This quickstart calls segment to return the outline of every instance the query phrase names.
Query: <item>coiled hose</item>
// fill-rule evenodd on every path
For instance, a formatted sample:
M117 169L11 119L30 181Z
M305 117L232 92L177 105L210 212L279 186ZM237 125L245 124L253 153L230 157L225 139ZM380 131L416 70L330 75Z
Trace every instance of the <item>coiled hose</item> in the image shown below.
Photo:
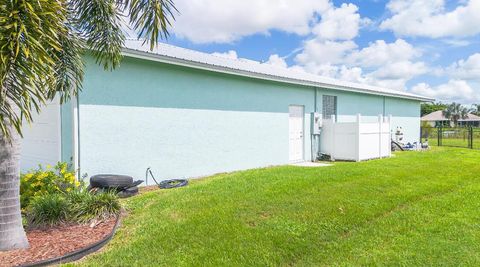
M148 184L148 177L151 176L154 181L158 186L161 189L169 189L183 187L188 185L188 180L184 179L174 179L161 181L160 183L156 180L152 172L150 167L148 168L147 168L145 177L147 186Z

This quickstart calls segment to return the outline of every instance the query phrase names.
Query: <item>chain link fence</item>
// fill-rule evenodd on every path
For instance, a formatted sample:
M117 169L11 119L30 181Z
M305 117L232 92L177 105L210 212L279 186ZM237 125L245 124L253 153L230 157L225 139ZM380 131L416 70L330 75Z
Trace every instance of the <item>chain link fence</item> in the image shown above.
M480 149L480 128L474 127L436 127L438 128L430 127L421 127L421 135L422 141L428 140L430 145L444 146L453 147L460 147L474 149Z

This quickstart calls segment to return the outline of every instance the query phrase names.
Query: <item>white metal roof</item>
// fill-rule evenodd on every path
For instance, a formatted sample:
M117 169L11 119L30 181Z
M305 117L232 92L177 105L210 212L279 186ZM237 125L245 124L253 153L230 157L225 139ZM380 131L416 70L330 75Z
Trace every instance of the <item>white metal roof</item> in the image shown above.
M150 45L142 40L132 39L126 39L124 53L127 57L128 56L167 63L186 66L195 68L256 78L323 88L364 93L425 101L433 101L433 99L426 97L409 93L403 91L388 89L356 83L342 81L294 70L246 59L233 59L187 49L162 43L158 44L153 51L150 51Z

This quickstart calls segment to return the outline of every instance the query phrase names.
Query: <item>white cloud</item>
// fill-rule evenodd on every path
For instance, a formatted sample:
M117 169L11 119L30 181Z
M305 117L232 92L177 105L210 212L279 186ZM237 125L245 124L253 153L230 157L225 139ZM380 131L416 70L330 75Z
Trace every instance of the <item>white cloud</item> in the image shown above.
M317 38L329 40L350 40L356 37L358 34L362 21L358 12L358 7L353 4L348 4L344 3L338 8L332 7L322 14L320 23L317 24L313 29L313 33L317 35Z
M338 74L339 74L340 68L339 66L327 63L325 64L319 64L315 62L308 62L307 64L303 65L299 65L304 71L322 76L334 78L337 78Z
M370 20L361 17L358 11L358 7L352 4L343 4L336 9L333 5L322 15L321 21L314 27L312 32L316 37L304 42L303 50L295 58L295 62L307 72L344 80L381 86L404 91L406 82L414 77L425 73L428 69L425 63L415 61L423 52L415 48L403 39L399 39L392 43L387 43L383 40L379 40L370 44L363 49L359 49L353 39L358 36L360 28Z
M313 32L319 38L326 40L349 40L356 37L361 26L368 24L371 20L359 17L357 5L351 4L343 4L337 9L330 0L299 0L295 1L281 0L245 0L241 1L233 0L178 0L174 3L180 12L173 24L172 32L179 37L187 39L195 43L230 43L238 40L243 37L255 34L268 34L270 30L279 30L300 35L307 35ZM321 17L320 22L316 21Z
M416 76L423 74L427 72L427 68L424 62L400 61L398 62L388 63L374 71L370 74L377 79L390 80L397 80L402 79L406 81Z
M236 51L232 50L230 50L230 51L222 53L218 52L216 52L212 53L212 55L220 57L228 58L233 59L238 59L238 56Z
M338 78L342 80L360 83L367 83L369 82L369 78L364 75L362 68L356 67L349 68L345 66L341 66L338 71L337 79Z
M295 57L295 61L302 66L304 66L308 71L322 74L335 72L330 65L343 63L346 56L357 48L356 42L352 41L357 36L363 20L358 12L358 7L352 4L343 4L337 8L332 5L322 14L321 21L313 28L312 32L316 37L305 41L303 51Z
M422 55L422 51L415 48L406 41L399 39L392 43L387 43L383 40L379 40L362 49L357 49L357 45L352 41L327 41L316 39L306 41L303 51L295 59L296 63L308 72L320 75L349 81L381 86L393 89L404 90L407 82L411 79L428 71L428 68L424 62L416 60Z
M466 104L470 104L475 102L479 100L479 96L466 81L462 80L450 80L448 83L433 87L425 83L420 83L411 88L411 92L422 95L434 98L441 101L454 101Z
M480 84L480 53L471 54L467 59L462 59L455 62L448 67L435 69L432 73L441 77L449 77L450 79L448 83L443 84L433 87L425 83L420 83L412 87L411 91L415 93L421 94L445 101L454 101L466 104L476 103L476 102L480 101L480 93L477 89Z
M288 66L288 65L284 59L285 58L283 58L276 54L274 54L270 56L267 62L264 63L280 67L287 68Z
M463 47L468 46L472 43L471 42L467 40L455 39L446 39L442 41L450 46L457 47Z
M291 33L302 35L310 34L311 29L311 25L317 14L321 14L330 8L329 0L299 0L295 1L281 0L221 0L177 0L175 3L177 8L180 12L173 25L173 33L178 36L188 39L196 43L229 43L241 39L242 37L258 33L268 34L269 30L275 29Z
M466 60L460 60L454 63L449 67L445 70L445 74L449 75L457 79L473 80L480 81L480 53L475 53L467 58Z
M320 75L350 81L382 86L394 89L404 90L406 82L416 76L425 73L428 69L425 63L417 60L423 52L415 48L403 39L399 39L391 43L379 40L360 50L354 40L358 35L360 29L370 21L360 16L357 5L351 4L346 4L336 7L328 0L315 1L299 0L294 3L284 0L256 0L236 1L190 0L187 5L185 0L179 0L179 8L188 24L180 16L176 23L174 31L177 35L183 36L195 42L229 42L237 40L244 36L256 33L267 33L272 29L277 29L298 34L312 34L312 37L304 42L302 50L294 59L297 65L288 68L295 70L301 70ZM270 56L266 64L284 67L288 67L284 58L275 54ZM231 58L238 59L235 50L215 55ZM316 21L319 14L321 19ZM197 17L196 14L205 14Z
M354 64L359 65L366 67L374 67L383 66L390 63L400 62L404 61L408 61L420 56L422 53L417 49L403 39L399 39L392 43L387 43L383 40L378 40L370 44L369 46L362 49L351 54L349 57L350 62Z
M295 57L296 62L302 65L308 65L312 63L317 65L330 64L335 64L344 62L346 55L358 47L353 41L328 41L316 39L313 39L305 42L303 51Z
M392 12L393 16L383 21L380 26L381 29L390 30L401 36L419 36L435 38L451 36L458 37L462 37L471 36L480 33L480 18L479 14L480 8L480 0L469 0L452 10L446 10L444 0L392 0L387 4L387 8Z

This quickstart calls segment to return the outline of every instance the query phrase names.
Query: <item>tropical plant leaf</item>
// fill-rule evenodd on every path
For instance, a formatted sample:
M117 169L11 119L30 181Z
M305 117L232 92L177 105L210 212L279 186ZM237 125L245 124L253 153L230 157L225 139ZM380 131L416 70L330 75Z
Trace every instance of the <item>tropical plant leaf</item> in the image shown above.
M56 66L59 59L57 55L62 49L61 37L67 33L66 24L67 16L66 7L62 1L48 0L8 0L0 5L0 121L2 133L9 136L9 128L12 127L21 134L21 126L24 120L31 121L33 112L37 112L48 98L50 88L55 84L58 77L55 73Z
M113 69L119 66L122 58L122 50L125 39L122 28L122 15L127 14L134 28L141 37L146 37L151 43L149 48L153 49L158 40L168 36L168 29L176 11L172 0L4 0L0 4L0 131L8 138L12 129L21 134L22 123L32 121L32 113L39 112L46 102L58 97L62 104L81 91L84 72L83 54L88 50L95 56L97 63L108 69Z
M92 52L96 59L98 64L100 64L106 69L113 69L118 67L122 58L121 51L125 38L121 26L121 18L122 14L120 9L118 8L116 0L71 0L70 3L72 9L72 13L76 15L71 23L82 33L82 38L84 38L88 47Z
M175 7L172 0L127 0L123 2L125 6L129 11L129 17L134 29L138 32L138 37L145 37L145 41L150 41L150 49L153 50L155 45L158 43L159 39L168 38L169 34L168 29L175 18L175 14L179 12Z

